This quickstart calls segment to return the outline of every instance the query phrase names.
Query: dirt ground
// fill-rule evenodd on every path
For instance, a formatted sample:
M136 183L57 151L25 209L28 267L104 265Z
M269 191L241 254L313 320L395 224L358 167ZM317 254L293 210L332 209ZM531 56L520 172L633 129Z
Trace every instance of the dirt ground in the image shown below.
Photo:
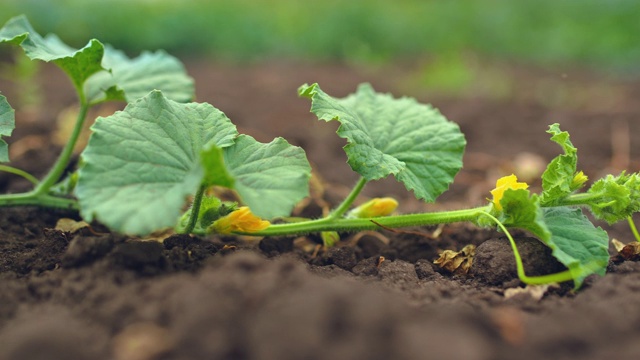
M318 249L316 237L251 240L234 238L171 236L162 243L137 240L110 233L99 225L73 233L54 230L58 218L78 218L76 213L28 208L1 208L0 213L0 359L544 359L639 359L640 309L635 303L640 295L640 263L611 261L606 277L589 277L580 292L571 292L571 283L550 290L539 299L527 293L507 296L518 285L512 253L499 233L465 224L398 232L343 234L340 245L328 250ZM345 163L344 141L335 135L336 125L317 121L309 111L309 100L296 98L296 88L304 83L318 82L327 93L341 97L353 91L359 82L370 82L377 90L410 95L435 105L447 118L460 124L468 143L464 168L449 191L435 204L422 204L391 178L367 185L362 197L390 195L401 201L401 213L476 206L486 202L496 178L515 172L523 177L539 175L543 164L561 151L545 132L550 123L559 122L579 150L579 167L593 179L607 172L640 171L640 102L640 82L598 76L581 71L543 70L512 66L504 70L518 87L499 99L480 92L462 97L440 96L436 89L423 88L411 77L410 64L390 68L357 70L345 65L305 64L285 62L235 66L188 60L187 69L196 80L198 101L208 101L225 112L243 131L265 142L278 135L305 149L324 186L323 200L335 205L357 179ZM11 148L12 164L42 176L61 148L52 135L56 115L74 102L63 74L46 66L39 78L47 103L40 108L19 110ZM443 249L459 249L468 244L478 245L475 262L469 275L452 275L431 264ZM518 240L529 275L557 272L561 268L538 241L521 234ZM0 173L0 192L28 190L28 182ZM633 240L630 232L624 225L601 225L623 243ZM8 82L0 82L0 88L12 103L20 90ZM320 215L319 202L311 201L297 210L308 215ZM107 115L115 106L101 110Z

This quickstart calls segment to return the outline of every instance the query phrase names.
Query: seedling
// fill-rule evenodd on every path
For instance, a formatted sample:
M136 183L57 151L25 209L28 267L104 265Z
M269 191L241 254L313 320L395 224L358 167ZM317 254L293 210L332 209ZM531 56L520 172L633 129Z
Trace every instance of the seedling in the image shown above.
M133 61L94 39L82 50L70 49L54 37L40 38L24 18L15 18L0 30L0 41L20 44L30 58L55 62L71 77L81 105L75 131L51 172L41 182L18 169L6 166L1 169L27 178L36 184L32 192L0 196L0 206L29 205L77 209L86 221L98 220L117 232L140 235L171 226L181 233L275 236L320 233L328 246L340 239L338 233L468 221L480 226L500 228L509 239L515 255L519 279L528 284L540 284L573 280L577 289L589 274L604 274L608 261L608 237L605 231L593 225L580 209L588 208L596 218L612 223L627 219L640 209L640 179L638 174L609 175L593 183L587 191L581 192L588 179L577 167L577 150L557 123L548 128L552 138L565 152L551 161L542 177L542 193L534 194L513 175L499 179L488 203L477 208L392 216L398 203L392 199L374 199L352 210L353 203L367 183L392 175L419 199L432 202L447 189L462 166L462 158L466 142L457 125L449 121L434 108L409 98L398 98L375 92L371 85L363 84L350 96L340 99L329 96L316 84L300 86L299 95L311 100L311 110L320 120L340 122L337 135L347 140L345 150L350 168L361 176L350 193L328 216L317 219L288 219L294 206L307 195L311 170L304 151L279 138L265 144L240 133L224 113L207 103L181 103L192 99L193 85L180 64L164 53L146 54ZM509 227L527 230L552 249L553 255L569 269L557 274L527 277ZM61 179L89 107L108 100L124 100L129 102L124 110L96 120L89 143L82 153L79 170L67 179ZM0 134L9 136L13 128L13 112L4 99L0 98ZM235 191L239 203L221 201L213 190L218 186ZM0 159L8 161L7 146L3 143ZM285 223L273 224L268 221L279 217ZM183 211L189 197L192 205Z

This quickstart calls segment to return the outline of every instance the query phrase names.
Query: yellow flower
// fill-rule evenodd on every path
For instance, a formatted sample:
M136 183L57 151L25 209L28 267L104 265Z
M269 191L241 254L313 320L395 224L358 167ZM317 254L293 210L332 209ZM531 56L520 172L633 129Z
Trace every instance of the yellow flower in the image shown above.
M493 204L497 210L503 210L500 202L503 197L504 193L507 189L515 189L513 190L522 189L528 189L528 184L521 182L517 182L517 178L514 174L507 176L503 177L497 180L495 189L490 191L493 196Z
M270 222L262 219L256 216L250 211L249 207L243 206L225 216L222 217L217 220L211 225L211 229L216 233L223 234L229 234L235 232L240 232L249 233L263 230L270 226Z
M573 178L570 187L572 191L576 190L582 187L587 180L588 182L588 177L582 172L584 171L579 171L581 172L576 173Z
M386 216L394 212L398 206L398 202L394 199L389 197L383 198L374 198L352 210L349 214L350 217L363 218L370 218L375 217Z

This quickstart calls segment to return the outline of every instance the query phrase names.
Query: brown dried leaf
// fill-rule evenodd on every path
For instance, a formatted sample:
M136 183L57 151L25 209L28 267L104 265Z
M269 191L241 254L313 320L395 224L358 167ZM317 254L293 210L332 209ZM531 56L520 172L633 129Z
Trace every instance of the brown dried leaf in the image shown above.
M457 252L450 250L446 250L441 253L439 258L434 261L434 264L438 265L442 268L452 273L461 275L462 274L467 274L473 262L473 258L475 254L475 245L469 244L464 247L461 251Z
M622 259L630 261L640 261L640 242L635 241L625 244L615 239L611 239L613 244Z
M508 299L520 294L527 294L537 301L541 300L547 292L549 288L557 285L551 284L546 284L544 285L528 285L524 288L516 287L518 288L509 288L504 291L504 298Z
M60 218L56 224L55 229L60 231L72 234L84 228L90 228L89 224L83 221L76 221L72 219L68 218Z

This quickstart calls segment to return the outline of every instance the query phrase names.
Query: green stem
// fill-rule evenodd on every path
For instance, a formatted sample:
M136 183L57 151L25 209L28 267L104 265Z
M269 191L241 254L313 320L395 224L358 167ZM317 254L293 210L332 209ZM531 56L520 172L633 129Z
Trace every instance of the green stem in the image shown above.
M602 197L604 194L581 193L577 194L572 194L568 196L561 200L559 204L555 204L554 206L589 206L594 203L594 201Z
M320 219L293 223L271 225L266 229L258 232L246 233L243 235L264 236L276 236L295 235L313 233L327 231L350 232L365 230L377 230L382 227L387 228L394 228L442 224L449 223L469 221L474 222L481 214L485 212L486 207L481 207L469 209L428 213L412 214L371 218L365 218L347 219L343 218L333 219L329 217Z
M482 215L486 216L496 223L499 228L504 232L508 239L513 250L516 263L517 273L519 278L523 283L531 285L539 285L563 282L573 280L573 276L569 270L557 273L539 276L526 276L523 263L515 242L515 241L504 225L495 217L487 212L482 212Z
M37 195L40 195L48 193L51 187L57 183L65 169L68 165L74 149L83 127L85 121L89 106L86 102L84 96L80 96L81 105L73 131L68 141L62 151L53 167L41 182L36 187L33 192ZM79 94L83 94L80 91Z
M11 166L5 165L0 165L0 171L2 171L16 175L20 176L31 182L32 184L37 185L40 181L32 175L22 170Z
M636 240L636 241L640 242L640 234L639 234L632 217L633 216L629 216L627 219L631 230Z
M191 233L194 229L197 223L204 192L207 186L201 185L198 189L195 195L191 208L191 212L188 224L181 232L187 234Z
M332 220L337 219L343 216L350 207L364 187L368 181L363 177L361 177L350 193L343 201L340 205L329 214L327 218Z
M38 194L33 191L16 194L7 194L0 196L0 206L36 206L54 208L78 210L79 209L77 201L76 199L60 197L47 194Z

